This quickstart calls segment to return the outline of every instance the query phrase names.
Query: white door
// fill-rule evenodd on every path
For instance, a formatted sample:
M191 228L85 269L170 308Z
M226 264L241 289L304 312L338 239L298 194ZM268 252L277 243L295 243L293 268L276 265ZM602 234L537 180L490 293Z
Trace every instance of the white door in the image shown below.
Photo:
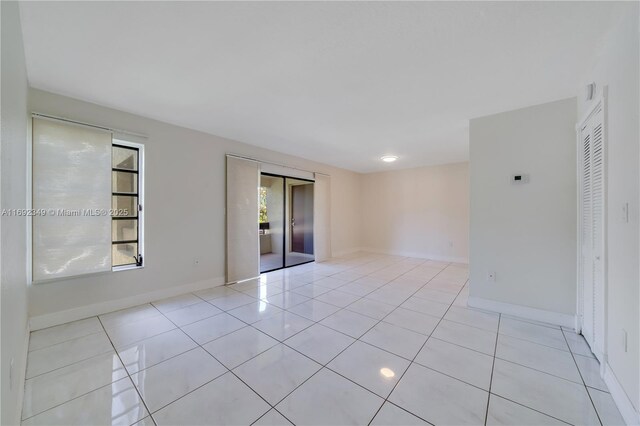
M604 345L605 276L604 258L605 236L604 218L605 210L605 176L604 157L605 153L604 136L604 114L602 100L579 128L579 136L580 164L581 168L579 189L580 205L580 247L579 288L581 325L582 333L597 358L602 361Z

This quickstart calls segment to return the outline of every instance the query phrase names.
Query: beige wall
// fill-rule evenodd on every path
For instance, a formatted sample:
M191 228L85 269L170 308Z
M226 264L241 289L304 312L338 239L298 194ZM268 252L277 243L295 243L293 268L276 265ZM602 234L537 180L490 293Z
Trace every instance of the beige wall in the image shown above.
M607 342L608 362L616 378L620 382L636 411L640 410L640 343L640 295L639 204L640 180L638 160L640 156L639 57L639 4L635 2L619 4L619 19L602 44L593 67L587 71L581 81L580 91L588 83L595 82L599 90L606 86L608 90L607 115L607 230L608 234L607 251L608 284L607 327L608 338ZM584 117L592 103L581 98L578 103L578 118ZM629 222L623 221L622 208L625 203L629 203ZM623 329L627 334L627 351L623 344Z
M470 246L470 302L475 298L512 305L521 306L563 315L568 325L572 325L571 317L575 315L576 297L576 240L577 210L576 145L576 100L573 98L474 119L470 123L470 173L471 187ZM511 174L524 173L531 175L529 184L514 185L510 181ZM486 279L489 271L497 273L495 282Z
M363 223L362 236L362 247L366 250L409 256L464 262L468 260L469 216L469 163L457 163L444 165L368 174L362 176Z
M13 217L3 216L0 222L1 242L1 263L0 267L1 297L1 363L0 367L1 389L1 425L19 424L20 416L20 404L24 382L27 329L26 255L27 249L26 221L24 217ZM0 151L1 165L1 198L0 203L2 209L24 209L26 205L26 178L27 102L28 90L19 14L17 3L11 2L1 2L1 118L1 147ZM10 373L12 359L14 367Z
M42 284L30 285L29 290L29 312L32 318L55 313L47 319L82 317L88 312L121 305L104 303L126 298L132 302L142 303L150 292L169 291L178 286L190 284L222 283L225 269L225 153L239 154L331 175L332 183L331 210L333 252L338 254L355 250L360 243L360 175L355 173L214 136L38 90L30 90L30 110L40 113L71 118L80 121L149 135L145 147L145 267L141 269L77 278ZM55 314L67 310L66 315Z
M224 153L233 153L331 175L331 191L332 253L337 256L362 248L381 252L466 262L468 249L468 163L463 163L363 175L149 119L50 93L32 89L30 95L30 111L67 118L148 135L145 147L145 268L32 285L29 289L29 312L36 326L78 318L130 304L146 302L148 298L168 294L184 285L195 287L223 283L225 263L224 184L225 180Z

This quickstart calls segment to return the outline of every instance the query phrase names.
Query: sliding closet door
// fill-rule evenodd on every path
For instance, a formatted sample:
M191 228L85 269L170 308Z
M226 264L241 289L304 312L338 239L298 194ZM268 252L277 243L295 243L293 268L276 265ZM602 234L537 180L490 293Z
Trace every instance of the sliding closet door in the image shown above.
M315 260L319 262L328 260L331 256L331 181L330 176L317 173L315 175L314 200L314 248Z
M231 283L257 277L259 273L259 199L260 171L258 162L232 156L227 156L227 183L226 206L227 238L227 282Z

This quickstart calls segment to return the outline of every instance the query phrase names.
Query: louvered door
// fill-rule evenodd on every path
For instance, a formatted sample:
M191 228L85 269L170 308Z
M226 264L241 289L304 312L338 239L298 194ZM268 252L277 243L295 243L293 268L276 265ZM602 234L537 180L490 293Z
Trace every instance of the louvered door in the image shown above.
M593 310L593 281L592 277L593 273L592 267L593 249L592 191L591 180L592 176L591 157L591 132L588 124L583 127L581 134L582 146L582 175L581 196L582 200L581 205L581 272L582 290L582 333L588 342L593 340L593 325L594 321Z
M581 307L581 323L582 333L596 356L601 360L604 347L605 273L604 259L605 235L605 174L604 115L601 101L580 128L579 135L581 157L580 190L580 266L579 271Z

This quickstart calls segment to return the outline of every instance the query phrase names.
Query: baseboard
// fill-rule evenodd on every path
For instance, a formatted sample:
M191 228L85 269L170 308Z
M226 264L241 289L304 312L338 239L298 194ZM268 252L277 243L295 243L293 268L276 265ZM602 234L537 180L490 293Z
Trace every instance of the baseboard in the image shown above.
M101 302L48 314L32 317L29 321L30 327L33 331L99 315L131 307L178 295L221 285L225 283L225 277L217 277L219 278L210 279L154 291L140 294L119 299Z
M636 410L632 402L617 379L609 364L607 363L604 369L604 380L614 401L624 420L627 425L640 425L640 414Z
M561 326L571 328L575 327L575 315L553 312L530 307L491 300L477 297L469 296L467 302L468 306L472 307L514 316L522 318Z
M465 257L445 256L431 253L420 252L416 252L397 250L393 250L379 249L367 247L358 250L361 251L380 254L384 254L398 256L425 259L444 262L462 263L467 264L469 259Z
M355 248L350 248L342 250L336 251L332 251L331 257L339 257L348 255L359 252L365 251L364 249L357 247L353 247Z

